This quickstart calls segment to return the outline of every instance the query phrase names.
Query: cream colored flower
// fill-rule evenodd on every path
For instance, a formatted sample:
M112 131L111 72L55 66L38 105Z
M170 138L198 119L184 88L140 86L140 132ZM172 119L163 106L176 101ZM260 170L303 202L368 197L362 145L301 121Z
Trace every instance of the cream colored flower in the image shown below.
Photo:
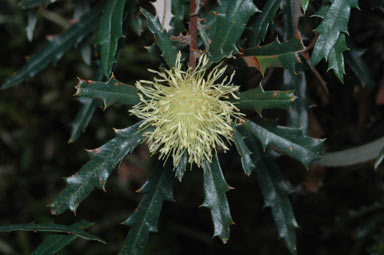
M139 118L144 119L141 128L150 126L154 127L154 131L144 133L152 155L159 151L159 159L166 159L172 155L174 167L177 167L185 151L189 154L189 163L195 163L201 168L204 159L211 161L213 153L218 146L228 151L227 142L233 141L233 133L232 122L239 119L243 116L235 105L227 100L231 96L237 100L235 93L240 88L231 83L234 72L228 81L226 76L221 82L217 82L227 69L220 64L214 68L206 75L209 59L205 56L200 57L194 71L189 67L186 71L182 71L181 56L179 52L174 68L160 72L149 70L160 76L152 81L138 81L136 85L140 99L140 103L134 106L130 112Z

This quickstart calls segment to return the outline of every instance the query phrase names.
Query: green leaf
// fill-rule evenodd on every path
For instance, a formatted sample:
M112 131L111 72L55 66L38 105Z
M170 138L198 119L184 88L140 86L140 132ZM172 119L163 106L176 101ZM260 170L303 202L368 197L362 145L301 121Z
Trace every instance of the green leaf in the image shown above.
M161 29L163 28L162 27L158 19L153 16L152 14L145 10L146 9L141 8L141 11L146 18L147 20L147 24L148 28L155 38L157 46L160 48L163 54L162 55L164 59L169 67L173 67L175 65L177 53L177 48L173 45L171 40L166 31Z
M213 62L217 62L226 57L239 53L236 44L238 40L242 34L245 28L246 24L251 16L258 11L257 7L256 7L251 0L243 0L239 1L230 1L226 9L225 13L217 15L217 23L216 30L212 38L212 42L208 51L208 55Z
M81 104L82 104L80 109L75 118L71 124L71 133L70 138L68 142L71 143L77 140L82 132L84 132L89 123L92 118L97 106L97 104L96 100L90 98L80 97L79 100Z
M34 249L31 253L31 255L50 255L55 254L74 240L78 237L73 235L55 234L51 234L51 235L46 236L36 249ZM83 220L71 225L70 227L73 228L80 230L84 230L93 225L93 223Z
M100 1L100 3L82 17L78 23L74 24L71 28L48 43L36 54L30 57L26 64L23 66L9 78L4 83L1 88L3 90L17 85L24 81L33 77L45 68L48 64L57 62L73 45L77 45L81 40L91 32L93 27L97 24L99 20L106 3L105 1Z
M43 4L48 4L58 1L56 0L23 0L21 3L21 8L24 9L30 8L37 7Z
M181 183L183 177L186 170L186 168L188 161L188 152L186 151L184 151L184 154L182 156L178 166L176 167L175 171L175 175Z
M373 88L375 84L375 83L370 70L363 59L362 56L365 52L365 50L361 50L354 47L353 46L350 50L345 53L345 59L347 63L363 85L369 88Z
M253 170L254 170L255 166L251 157L252 152L249 149L244 141L245 137L238 131L237 127L233 127L234 133L234 139L235 145L240 156L241 156L241 160L243 171L244 169L245 174L250 175Z
M358 0L334 0L330 6L325 13L324 8L320 9L316 16L323 18L322 23L314 30L319 33L319 36L314 47L311 57L312 64L315 65L320 62L321 59L325 59L328 61L329 56L332 51L335 47L336 55L340 55L340 50L345 49L340 44L336 49L335 46L338 40L340 33L348 33L348 25L350 14L351 8L358 7Z
M260 84L257 88L245 91L240 93L240 98L237 102L236 106L240 109L252 109L256 111L261 116L263 109L273 109L277 108L282 109L287 109L290 105L296 98L293 90L287 91L264 91L263 86Z
M112 76L107 82L84 80L80 79L76 87L77 91L76 90L75 96L82 96L102 100L105 109L115 103L121 104L134 105L140 102L137 92L136 87L125 84L119 81L113 76Z
M304 11L304 13L305 13L307 9L309 4L309 0L301 0L301 6Z
M37 232L35 231L44 232L56 232L70 234L88 240L93 240L106 244L106 242L99 238L80 229L68 226L51 223L41 224L30 223L28 224L18 224L14 225L0 226L0 232L23 231L30 231Z
M93 150L89 150L88 152L91 158L76 174L66 178L67 186L59 195L54 202L50 204L52 214L60 214L69 209L74 212L75 212L80 203L92 192L95 187L105 190L105 184L113 169L124 159L127 154L131 153L135 148L143 139L142 133L143 135L144 130L138 130L139 126L141 122L125 129L120 130L116 130L116 137L106 143L102 146Z
M267 68L272 67L281 67L286 68L295 73L295 65L298 61L297 52L304 49L302 42L299 38L294 37L288 41L281 43L277 39L273 42L269 44L252 48L244 49L243 53L245 57L246 56L254 56L260 65L259 69L263 76Z
M26 31L28 41L32 41L33 37L33 33L35 29L37 21L37 13L38 9L32 9L27 12L28 16L28 24L25 29Z
M372 8L377 8L384 12L384 0L370 0L368 1Z
M374 164L374 168L377 169L378 167L384 159L384 147L380 152L376 159Z
M270 145L274 145L281 151L294 158L301 162L304 166L308 168L313 161L320 159L323 153L322 151L322 147L324 140L310 137L302 134L302 129L279 126L269 123L259 123L257 124L251 121L247 121L244 126L260 141L264 148Z
M217 155L214 155L211 163L206 160L203 161L204 179L204 185L205 199L202 206L209 208L211 212L211 216L214 226L214 236L218 236L225 244L228 240L230 235L230 226L233 224L227 199L225 193L232 188L227 184L224 178Z
M280 4L281 0L269 0L264 6L261 13L257 18L255 22L248 28L252 33L249 44L250 47L258 46L262 41L264 41L266 35L269 27L269 24L272 23L274 16L275 16Z
M174 35L178 35L183 32L184 32L185 28L184 22L185 18L188 14L189 8L189 4L187 1L183 0L175 0L177 1L172 1L172 14L174 14L174 15L171 21L172 33Z
M128 13L128 22L132 30L139 36L140 36L144 29L143 28L143 22L141 18L140 18L138 14L139 14L137 7L139 0L131 0L126 2Z
M126 0L109 0L105 11L101 19L98 32L98 43L101 47L100 53L101 57L101 65L103 72L106 77L109 77L111 74L112 67L116 60L115 58L117 50L118 45L118 41L123 35L122 27L123 23L123 13L125 5Z
M333 69L335 74L340 81L343 82L343 75L345 74L344 61L343 52L347 50L348 50L346 43L345 36L344 34L340 34L338 39L336 43L332 49L331 50L328 56L328 62L329 62L328 66L328 70Z
M166 162L165 166L163 166L162 162L158 161L151 176L138 192L145 194L144 195L134 212L123 224L130 226L132 226L124 242L124 245L119 254L122 255L136 255L143 254L146 244L147 244L150 232L157 232L157 224L161 209L164 201L174 201L173 194L173 186L172 165L171 161Z
M251 157L256 166L253 170L257 176L258 182L264 196L265 207L271 207L274 220L281 238L283 238L289 250L292 254L296 254L296 234L294 229L298 227L288 195L292 191L281 176L278 168L274 161L267 153L263 152L260 144L252 135L250 131L243 127L239 127L239 131L246 137L245 141L251 151Z

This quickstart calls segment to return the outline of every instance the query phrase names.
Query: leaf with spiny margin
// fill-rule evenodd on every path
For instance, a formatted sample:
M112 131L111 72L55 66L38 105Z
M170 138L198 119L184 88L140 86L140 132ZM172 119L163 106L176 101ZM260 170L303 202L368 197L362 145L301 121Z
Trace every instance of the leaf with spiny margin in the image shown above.
M224 178L217 155L214 155L211 163L206 160L203 161L204 179L204 187L205 199L202 206L209 208L211 213L211 217L214 225L214 236L218 236L225 244L228 240L230 235L230 227L233 223L227 199L225 193L231 189L231 188L227 183Z
M186 168L188 161L188 152L186 151L185 150L178 165L174 171L175 171L175 175L181 183L183 177L186 170Z
M209 48L208 55L212 62L217 62L226 57L239 53L236 43L242 34L245 28L246 24L251 16L258 11L257 7L253 3L251 0L243 0L241 1L230 1L226 9L224 14L220 14L216 17L217 21L216 30L211 40L212 42Z
M242 54L245 56L254 56L258 63L260 72L264 75L267 68L272 67L279 67L286 68L295 73L295 65L298 61L297 52L302 51L304 48L300 38L294 37L286 42L280 43L278 39L271 43L266 45L252 48L244 49Z
M239 132L237 127L233 127L234 133L234 140L236 148L241 158L242 167L246 175L250 175L254 169L256 167L255 166L251 157L252 152L249 149L244 141L245 137Z
M352 70L363 85L369 88L373 88L375 84L374 80L372 76L371 71L367 65L362 57L362 56L365 52L365 50L358 49L354 47L351 47L350 50L345 53L345 59L347 63Z
M250 37L249 47L252 47L257 46L263 41L264 41L266 35L269 27L269 24L273 22L273 19L279 7L281 0L269 0L264 6L261 13L257 18L253 24L249 27L247 28L253 33Z
M256 111L261 116L263 109L277 109L275 108L283 109L287 109L290 105L296 98L293 90L285 91L264 91L263 86L260 84L257 88L245 91L240 93L239 98L240 98L237 102L236 106L240 109L252 109Z
M130 85L125 84L119 81L112 75L110 79L106 82L98 81L92 81L79 79L79 81L76 87L77 91L76 90L75 96L80 96L103 100L102 101L105 109L113 104L117 103L119 104L134 105L140 102L140 100L135 87Z
M258 182L263 194L266 207L271 207L274 220L280 237L283 238L290 252L295 255L297 252L296 237L295 228L298 227L290 201L288 196L291 190L281 176L278 167L272 158L262 150L260 143L252 136L250 131L245 128L241 128L240 130L246 137L245 141L252 152L251 156L256 166L254 169Z
M327 4L323 6L317 14L316 12L316 16L324 19L319 26L315 30L319 35L313 50L311 57L311 61L313 65L318 64L322 59L326 59L328 61L329 56L331 52L335 47L341 33L348 33L348 25L351 9L358 7L358 0L333 0L332 4L328 8ZM334 49L337 51L343 48L338 45L338 49Z
M380 152L375 161L374 166L374 167L376 171L378 167L384 159L384 147Z
M343 77L345 73L344 62L343 52L347 50L348 50L346 43L345 36L345 34L340 34L338 39L335 45L334 46L331 50L328 56L328 70L333 69L335 74L340 81L343 82Z
M322 147L324 140L310 137L302 134L302 129L289 127L279 126L268 122L264 122L256 123L248 120L245 124L245 127L260 141L264 148L270 145L274 145L279 150L296 159L301 162L304 166L308 168L313 161L321 159L323 152Z
M56 0L23 0L21 3L21 7L22 9L26 9L30 8L37 7L44 4L48 4L58 1Z
M137 5L139 1L140 0L131 0L126 3L128 11L128 21L131 28L138 36L140 36L144 29L143 28L143 22L141 18L139 17L138 13Z
M172 29L171 30L173 35L178 35L183 32L184 32L185 28L184 21L188 14L189 7L188 9L189 4L187 1L183 0L180 0L176 1L172 1L172 12L174 16L173 17L171 21L171 25Z
M139 255L144 253L144 250L148 240L150 232L157 232L157 224L161 209L164 201L174 201L173 194L173 179L172 170L173 166L171 161L166 162L165 167L161 161L158 161L155 166L151 176L139 191L144 195L135 211L127 220L122 223L128 226L132 226L124 241L124 245L119 254L122 255Z
M81 97L80 96L79 100L81 104L81 107L74 120L72 121L71 126L71 133L70 138L68 142L72 143L77 140L82 132L84 132L93 116L94 113L97 107L97 101L91 98Z
M125 5L126 0L109 0L106 9L101 18L98 33L98 37L97 42L101 47L100 51L101 59L101 66L103 70L104 75L108 78L111 74L112 67L116 60L116 54L118 45L118 41L123 35L122 27L123 25L123 13Z
M147 20L147 24L148 28L150 31L154 36L158 47L161 49L163 58L169 67L173 67L175 65L177 53L177 48L173 45L171 40L166 31L161 29L163 28L162 27L158 19L153 16L152 14L145 10L146 9L141 8L141 11L146 18Z
M232 0L225 0L223 1L218 1L218 5L212 10L208 12L204 12L204 8L200 10L199 16L201 19L203 25L200 30L202 30L204 35L208 38L213 38L215 31L216 33L218 20L217 17L219 15L224 15L225 11L226 11L227 7L231 1ZM209 47L206 48L209 49Z
M91 32L93 27L97 25L106 4L106 1L99 1L101 2L86 14L81 17L80 21L75 24L65 32L58 36L47 44L36 54L30 57L27 62L17 72L7 79L0 89L3 90L17 85L24 81L33 77L51 63L56 63L72 46L76 45L86 36Z
M30 224L18 224L14 225L0 226L0 232L22 231L45 232L53 232L70 234L88 240L92 240L100 242L105 244L106 242L99 238L95 236L80 229L69 226L61 225L52 223L38 224L32 223L28 223Z
M73 235L56 234L52 234L45 237L38 247L34 249L31 253L31 255L50 255L55 254L74 240L77 239L77 236ZM83 220L73 224L69 227L74 228L81 230L87 229L89 227L93 225L94 224L85 220Z
M126 155L132 152L143 139L142 133L143 135L144 130L138 130L139 126L141 122L124 129L116 130L116 137L97 149L89 150L88 153L91 157L91 160L86 163L76 174L66 178L67 186L50 205L52 214L60 214L64 212L68 209L75 212L80 203L96 188L105 189L105 184L109 176L115 167L124 159Z

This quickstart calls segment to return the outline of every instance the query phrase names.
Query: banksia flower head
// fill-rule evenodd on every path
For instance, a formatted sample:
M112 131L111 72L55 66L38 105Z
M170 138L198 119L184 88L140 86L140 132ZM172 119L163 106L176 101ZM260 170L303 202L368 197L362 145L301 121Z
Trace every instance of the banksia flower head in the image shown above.
M180 51L174 68L160 72L148 70L160 76L152 81L138 81L136 85L140 101L130 112L139 118L145 119L140 128L153 127L153 131L144 133L145 139L152 154L159 153L159 159L166 159L172 155L174 168L177 167L184 153L187 152L189 157L189 163L195 163L201 168L204 159L211 161L213 153L218 146L228 151L225 141L229 142L233 140L233 133L232 122L241 119L242 115L234 104L225 99L233 98L238 99L235 94L240 87L230 84L234 73L229 77L225 77L221 82L217 82L227 69L220 64L213 68L206 76L208 65L208 58L204 55L200 57L195 70L190 67L185 71L182 70Z

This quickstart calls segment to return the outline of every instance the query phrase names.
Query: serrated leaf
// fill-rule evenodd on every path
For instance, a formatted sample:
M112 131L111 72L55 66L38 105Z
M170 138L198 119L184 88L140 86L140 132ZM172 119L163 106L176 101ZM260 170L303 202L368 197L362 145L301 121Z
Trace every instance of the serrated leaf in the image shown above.
M33 9L29 10L27 14L28 14L28 24L25 29L28 41L32 41L33 37L33 33L35 29L37 21L37 13L38 9Z
M311 57L312 64L315 65L320 62L321 59L325 59L328 60L331 51L335 46L340 34L343 33L348 33L348 25L350 14L351 9L358 7L358 0L334 0L325 13L325 8L320 9L321 12L318 12L316 16L323 18L322 23L314 30L319 33L319 36L314 47ZM336 51L339 49L335 49Z
M123 23L123 13L125 5L126 0L109 0L106 9L101 18L98 33L98 37L97 41L101 48L100 52L101 58L101 65L103 72L106 77L109 77L111 74L112 67L116 60L115 58L117 50L118 45L118 41L123 35L122 27Z
M50 255L55 254L71 242L76 239L77 239L77 236L72 235L56 234L53 234L46 236L36 249L34 249L31 253L31 255ZM83 220L81 221L71 225L70 227L75 229L84 230L93 225L93 223Z
M66 178L67 186L50 205L52 214L60 214L64 212L68 209L75 212L80 203L96 188L105 189L106 182L113 169L124 159L127 154L131 153L142 140L144 130L138 130L139 126L141 122L125 129L115 131L117 136L97 149L87 151L92 156L90 160L75 174Z
M239 96L241 98L237 102L236 106L240 109L252 109L256 111L261 116L263 109L277 109L275 108L283 109L287 109L291 103L295 101L295 96L293 90L287 91L264 91L263 86L260 84L257 88L245 91L246 92L241 92Z
M103 100L102 101L105 109L115 103L121 104L134 105L140 102L137 92L136 88L133 86L125 84L119 81L112 75L110 79L106 82L98 81L92 81L79 79L79 81L76 87L77 91L76 90L75 96L80 96Z
M374 168L377 169L378 167L384 159L384 148L383 148L378 155L376 159L374 164Z
M313 161L320 159L323 154L322 150L323 140L310 137L302 134L302 130L298 128L293 128L274 125L270 123L255 123L249 120L245 123L245 127L260 141L264 148L268 146L273 145L279 150L296 159L301 162L304 166L308 168Z
M275 16L280 4L281 0L269 0L264 6L261 13L257 18L255 22L248 28L252 33L250 37L249 47L252 47L257 46L263 41L264 41L266 35L269 27L269 24L272 23L274 16Z
M254 170L255 166L251 157L252 152L249 149L246 144L244 140L246 138L237 130L237 126L233 128L234 132L234 140L236 148L241 158L242 167L245 173L245 174L250 175L253 170Z
M304 48L300 38L294 37L286 42L280 43L277 39L273 42L269 44L252 48L244 49L243 54L248 57L249 56L254 56L258 64L258 68L263 75L268 67L279 67L286 68L295 73L295 66L298 61L297 52L303 50Z
M72 121L71 126L71 133L70 138L68 142L71 143L77 140L82 132L84 132L93 116L97 106L97 104L96 100L90 98L80 97L79 100L81 104L81 107L74 120Z
M128 13L129 17L128 15L129 24L133 31L139 36L141 36L141 34L143 31L143 22L141 18L140 18L138 14L139 14L137 7L139 0L129 0L131 1L127 1L126 6L127 4Z
M296 242L296 234L294 229L298 227L288 195L292 191L281 176L278 168L273 159L265 153L263 152L259 142L255 140L250 131L245 128L240 128L240 130L244 135L246 137L245 142L252 152L251 157L256 166L253 170L257 177L258 182L263 194L265 206L271 207L274 220L280 237L283 238L290 252L295 255L297 253Z
M171 13L172 0L157 0L153 2L150 3L155 7L156 16L159 20L163 29L167 31L167 32L170 31L171 27L171 25L170 24L173 17L172 11Z
M240 53L236 45L237 42L244 30L249 18L258 11L257 7L253 3L251 0L243 0L239 1L230 1L224 14L218 14L217 19L216 31L211 39L212 42L208 51L208 55L212 62L217 62L226 57Z
M211 213L211 217L214 225L214 236L218 236L225 244L228 240L230 235L230 226L233 224L227 199L225 194L231 187L227 183L224 178L217 155L214 155L211 163L206 160L203 161L204 179L204 187L205 199L202 206L209 208Z
M43 4L48 4L58 1L56 0L23 0L21 3L21 8L24 9L30 8L37 7Z
M184 154L183 154L179 163L175 170L175 175L181 183L183 177L186 170L186 168L188 161L188 152L186 151L184 151Z
M345 73L344 62L343 52L347 50L348 50L346 43L345 36L344 34L340 34L338 39L335 45L334 46L331 50L328 56L328 70L333 69L335 74L340 81L343 82L343 77Z
M134 212L123 224L130 226L132 226L124 242L124 245L119 254L122 255L139 255L144 253L144 250L148 240L150 232L157 232L157 224L161 209L164 201L173 201L173 186L172 165L170 161L166 162L166 166L163 166L162 162L158 161L154 168L152 175L143 186L140 190L144 195Z
M145 10L146 9L141 8L141 11L146 18L147 20L147 24L148 28L153 35L154 35L157 45L161 50L163 54L162 55L164 59L169 67L173 67L175 65L177 53L177 48L173 45L171 40L166 31L162 29L161 25L158 19L153 16L152 14Z
M47 44L36 54L30 57L27 62L2 85L1 90L16 86L22 82L31 78L44 69L48 64L57 62L73 45L77 45L81 40L91 32L93 27L97 24L99 20L106 3L105 1L100 1L99 4L82 17L79 22L75 24L65 32L58 36Z
M349 51L345 52L345 60L362 84L362 85L367 87L370 88L374 87L375 83L370 70L366 64L362 57L365 51L363 50L357 49L353 47Z
M0 226L0 232L22 231L45 232L53 232L70 234L88 240L92 240L100 242L105 244L106 242L99 238L91 234L77 228L69 227L71 226L60 225L52 223L40 224L31 223L27 224L18 224L14 225Z

